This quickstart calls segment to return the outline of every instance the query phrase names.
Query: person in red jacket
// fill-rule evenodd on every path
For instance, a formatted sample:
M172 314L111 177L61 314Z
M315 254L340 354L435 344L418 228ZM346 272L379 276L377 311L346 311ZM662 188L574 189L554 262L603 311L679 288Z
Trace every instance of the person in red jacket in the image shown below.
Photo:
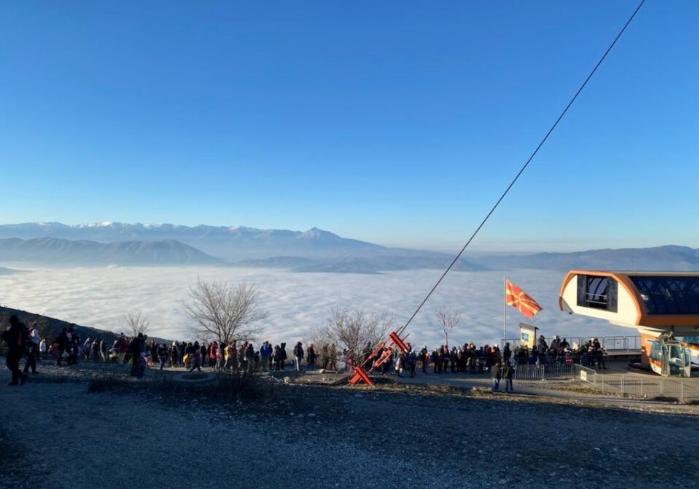
M117 340L116 345L119 354L118 357L118 363L123 364L126 353L128 348L128 344L125 336L124 336L122 332Z

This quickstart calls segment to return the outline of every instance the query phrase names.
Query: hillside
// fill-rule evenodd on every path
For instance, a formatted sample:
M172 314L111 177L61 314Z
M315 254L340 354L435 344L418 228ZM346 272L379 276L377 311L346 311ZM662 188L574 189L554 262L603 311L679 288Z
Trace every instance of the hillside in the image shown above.
M39 329L41 336L47 338L48 343L52 341L60 334L62 328L73 326L75 332L84 340L88 338L97 338L105 340L110 346L116 339L118 335L112 331L102 330L96 328L78 325L54 318L16 309L0 306L0 330L3 330L9 326L9 317L14 314L18 316L19 320L23 322L30 327L34 325ZM171 340L155 337L150 337L156 341L170 343Z
M42 337L47 338L49 342L56 338L64 327L68 327L73 324L74 330L82 339L93 338L102 338L110 344L116 339L117 335L111 331L99 330L95 328L77 325L58 319L29 312L0 306L0 329L4 330L8 325L9 317L14 314L23 322L28 326L36 325L40 332Z

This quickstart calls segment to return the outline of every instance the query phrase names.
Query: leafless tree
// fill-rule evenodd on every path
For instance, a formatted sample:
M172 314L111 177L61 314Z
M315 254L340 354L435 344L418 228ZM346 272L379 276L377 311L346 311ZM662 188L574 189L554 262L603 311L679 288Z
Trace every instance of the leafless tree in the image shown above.
M435 309L435 314L439 322L442 326L445 334L445 342L448 347L448 336L452 331L461 321L462 317L462 313L459 311L454 311L444 306L443 306L436 310Z
M150 329L150 322L145 317L140 310L135 311L130 311L124 315L125 329L127 336L132 337L137 337L139 333L144 334Z
M196 285L189 290L189 299L183 304L187 315L197 324L190 329L196 337L207 340L213 338L220 342L243 341L254 341L262 330L258 323L267 317L267 312L260 308L258 294L254 285L244 284L232 286L224 282L206 282L198 280Z
M367 314L360 310L350 311L345 308L335 308L324 325L312 330L309 338L316 346L316 352L324 346L335 345L348 351L348 356L356 366L364 361L363 350L368 343L374 349L381 340L386 338L387 334L393 327L396 320L395 317L382 313Z

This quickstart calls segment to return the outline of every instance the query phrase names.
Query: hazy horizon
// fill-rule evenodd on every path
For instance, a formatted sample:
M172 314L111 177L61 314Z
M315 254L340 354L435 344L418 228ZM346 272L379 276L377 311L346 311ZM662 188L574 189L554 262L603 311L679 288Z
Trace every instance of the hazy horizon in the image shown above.
M567 240L548 245L539 241L526 241L517 245L515 241L498 241L476 240L468 249L468 255L475 256L505 254L553 253L583 251L595 249L640 248L663 246L667 245L686 246L692 248L699 248L699 240L694 244L673 242L664 238L655 238L645 245L633 242L618 246L600 244L596 246L584 248L580 247L581 242ZM72 226L82 226L112 224L141 224L147 226L158 226L167 224L189 226L187 227L206 226L229 228L250 228L264 230L271 229L245 224L213 224L202 222L194 224L189 224L178 222L160 222L156 223L139 221L129 222L104 220L91 222L67 222L55 219L46 220L13 222L0 220L0 225L11 225L57 223ZM355 239L383 246L419 250L433 251L456 254L461 248L465 241L458 241L456 237L451 243L445 242L431 246L399 242L395 243L387 241L370 241L354 236L341 235L332 229L322 229L348 239ZM286 227L278 229L298 232L304 232L319 226L312 226L306 229L293 229Z

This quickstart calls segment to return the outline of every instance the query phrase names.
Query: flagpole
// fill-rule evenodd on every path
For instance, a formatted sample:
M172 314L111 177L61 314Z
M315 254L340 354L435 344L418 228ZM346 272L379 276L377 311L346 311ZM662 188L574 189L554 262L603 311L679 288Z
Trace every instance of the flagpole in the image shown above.
M506 301L507 293L507 280L504 276L504 286L503 309L503 340L502 344L503 352L505 346L507 334L507 299Z

